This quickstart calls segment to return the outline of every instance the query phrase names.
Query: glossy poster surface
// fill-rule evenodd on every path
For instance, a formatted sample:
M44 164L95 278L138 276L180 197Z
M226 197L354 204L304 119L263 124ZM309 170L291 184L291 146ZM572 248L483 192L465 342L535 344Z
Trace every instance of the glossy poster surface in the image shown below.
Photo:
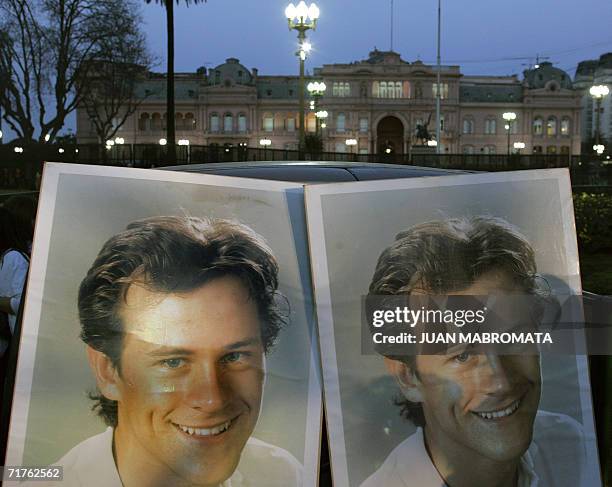
M65 485L172 485L181 481L237 486L246 485L317 486L321 399L314 334L302 185L161 171L47 164L45 172L23 325L6 465L63 465Z
M580 277L569 176L566 170L546 170L313 186L306 187L306 205L321 348L326 407L334 485L339 487L477 485L493 485L507 480L521 486L564 485L591 487L600 483L586 356L551 354L523 356L474 354L466 347L451 353L432 355L398 356L362 352L363 299L368 293L386 295L478 295L515 293L536 295L543 284L548 296L580 294Z

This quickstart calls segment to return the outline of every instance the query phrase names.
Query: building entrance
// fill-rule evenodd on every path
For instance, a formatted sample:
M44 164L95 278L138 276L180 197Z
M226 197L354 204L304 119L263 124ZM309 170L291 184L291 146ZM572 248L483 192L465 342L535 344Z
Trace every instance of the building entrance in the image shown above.
M404 150L404 127L402 122L397 117L391 116L387 116L378 123L377 130L377 154L403 154Z

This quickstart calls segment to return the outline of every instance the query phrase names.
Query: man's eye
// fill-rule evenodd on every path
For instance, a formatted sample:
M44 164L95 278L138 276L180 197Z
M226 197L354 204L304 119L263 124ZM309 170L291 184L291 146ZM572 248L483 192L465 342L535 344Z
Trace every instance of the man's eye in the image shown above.
M223 356L222 361L224 363L234 363L239 361L244 358L247 354L244 352L232 352Z
M184 359L178 358L169 358L171 359L166 359L161 361L161 364L165 367L169 369L174 369L178 368L182 365L184 364Z
M454 358L456 361L462 363L467 362L469 359L471 355L469 352L463 352L463 353L456 355Z

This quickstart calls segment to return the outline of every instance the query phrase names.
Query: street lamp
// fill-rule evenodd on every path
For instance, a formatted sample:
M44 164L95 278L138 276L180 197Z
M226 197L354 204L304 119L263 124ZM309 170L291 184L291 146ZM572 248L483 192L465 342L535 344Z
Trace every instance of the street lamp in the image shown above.
M605 146L602 144L597 144L593 145L593 150L599 155L601 155L605 150Z
M512 124L516 119L517 117L516 113L512 112L507 112L503 113L502 118L507 122L505 126L505 127L507 131L507 154L510 155L510 136Z
M525 148L525 143L523 142L514 142L513 146L516 151L520 154L520 151Z
M324 111L319 110L320 98L324 95L326 88L326 83L316 81L308 83L307 89L310 95L313 99L311 102L311 109L315 111L316 121L315 132L318 136L319 133L319 119L321 118L318 114Z
M310 4L308 7L303 0L296 6L291 2L285 10L285 15L288 21L289 30L296 30L298 33L298 50L296 54L299 58L299 84L298 88L299 106L299 149L303 151L305 139L305 123L304 110L305 112L304 100L305 96L304 91L304 64L306 57L312 46L306 40L306 31L315 29L320 13L319 9L315 3Z
M595 85L590 88L589 92L591 96L595 99L596 103L596 111L595 134L595 146L600 146L600 119L601 107L602 99L609 94L609 90L608 86L604 85ZM598 154L602 154L599 151Z
M358 141L356 139L352 138L350 139L346 139L345 142L346 145L349 149L349 153L353 153L352 147L357 145Z

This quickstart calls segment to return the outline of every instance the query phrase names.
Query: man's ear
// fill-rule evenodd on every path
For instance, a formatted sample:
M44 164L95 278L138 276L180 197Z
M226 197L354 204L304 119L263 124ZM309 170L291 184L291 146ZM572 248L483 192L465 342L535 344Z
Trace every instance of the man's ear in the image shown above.
M120 393L117 384L119 377L118 371L108 356L102 352L98 351L88 345L86 348L89 364L95 376L98 388L104 397L110 400L114 400L116 401L120 399Z
M404 362L386 357L384 357L385 366L389 372L396 379L404 397L410 401L416 403L423 402L423 398L419 386L420 382L413 369L409 365Z

